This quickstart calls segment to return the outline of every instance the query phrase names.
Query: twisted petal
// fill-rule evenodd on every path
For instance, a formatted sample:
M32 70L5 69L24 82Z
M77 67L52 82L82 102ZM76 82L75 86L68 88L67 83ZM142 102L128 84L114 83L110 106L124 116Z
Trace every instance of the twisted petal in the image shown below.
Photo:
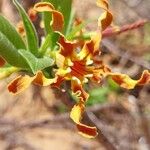
M97 55L97 52L99 52L100 43L101 39L101 33L97 32L92 35L94 36L92 36L90 41L85 42L85 43L81 51L78 55L80 59L83 59L88 57L88 55L91 59L96 53Z
M82 124L77 124L77 128L79 132L79 134L83 135L84 137L91 138L95 138L97 135L98 134L97 129L96 127L93 127Z
M60 54L64 56L65 57L69 57L73 56L74 52L74 50L76 43L71 41L68 41L65 37L64 35L59 32L56 33L58 33L60 37L59 38L59 43L58 41L60 48Z
M59 53L56 52L56 64L58 68L63 68L65 63L65 57Z
M55 82L56 82L56 78L50 79L46 78L40 70L36 75L33 81L33 83L41 86L46 86L50 85Z
M90 94L86 93L82 86L82 83L81 85L80 80L75 77L73 77L73 79L71 81L71 88L73 93L78 97L80 101L85 102L86 102L87 98L88 100L89 95Z
M150 72L147 70L145 70L142 75L140 79L139 80L135 80L131 79L128 75L124 74L116 73L110 73L109 76L111 76L114 81L122 87L128 89L132 89L136 86L140 86L150 83Z
M85 109L85 103L89 96L84 90L82 87L81 83L80 82L77 78L75 78L71 80L71 88L73 92L79 99L79 103L75 105L74 106L71 111L70 116L72 120L76 123L77 127L78 130L80 134L84 136L89 138L93 138L97 135L97 131L96 127L92 127L85 125L81 123L82 116Z
M54 11L53 9L52 14L52 20L51 24L54 31L60 31L61 32L63 28L64 24L64 18L61 12L57 11Z
M98 26L102 28L101 29L103 32L111 23L113 19L113 17L110 11L109 12L109 8L108 1L106 0L97 0L97 6L98 6L103 9L104 9L104 10L103 14L99 17L98 22Z
M51 3L47 2L38 2L40 3L36 3L34 6L34 9L39 12L43 12L46 11L50 12L54 10L55 9L53 5Z
M32 8L31 7L28 11L28 15L31 20L32 21L36 21L37 17L37 11L36 11Z
M19 76L11 82L8 84L8 88L9 92L13 93L14 94L18 94L22 92L29 87L31 83L32 83L43 86L47 86L55 82L56 81L55 77L54 79L49 79L45 78L45 77L42 72L38 72L35 76L31 77L27 75L23 76L19 75L21 76Z
M111 72L110 67L109 69L106 65L100 64L97 65L101 65L99 67L94 69L93 72L93 76L91 78L92 81L99 83L102 81L102 77L103 79L106 75L107 77L107 74Z
M63 81L64 81L64 77L58 75L53 79L55 79L54 82L50 85L53 87L60 89L60 86Z
M82 118L82 115L84 111L84 107L85 109L84 103L80 102L76 105L75 104L71 111L70 116L73 121L77 124L77 128L80 134L86 137L91 138L93 138L98 135L96 127L92 127L85 125L80 122Z
M64 18L62 13L56 10L55 10L54 6L50 3L46 2L38 2L40 3L36 3L34 6L34 10L36 10L38 12L48 12L52 13L52 18L51 25L53 30L55 31L59 31L61 32L64 26Z
M82 119L82 115L85 109L85 107L83 103L81 103L74 105L74 106L71 111L70 116L71 118L76 124L80 124L80 120Z

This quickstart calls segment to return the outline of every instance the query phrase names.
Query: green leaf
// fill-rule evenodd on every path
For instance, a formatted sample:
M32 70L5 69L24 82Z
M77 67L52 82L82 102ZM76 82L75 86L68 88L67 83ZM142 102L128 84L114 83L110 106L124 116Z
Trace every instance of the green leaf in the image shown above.
M68 26L66 30L66 35L65 33L66 36L70 33L74 22L75 16L75 12L72 8L69 21L68 24Z
M13 1L19 12L22 18L22 19L26 33L28 47L27 49L31 51L34 55L38 56L38 44L39 46L38 41L38 37L34 26L29 18L27 14L23 8L17 1L18 0L13 0Z
M45 28L45 33L47 34L51 34L49 35L53 34L53 31L51 25L50 27L50 23L52 19L52 14L48 12L44 12L43 14L44 28L45 26L44 30ZM57 0L41 0L44 2L49 2L53 4L54 6L54 8L57 4Z
M22 61L22 57L18 52L18 51L15 47L8 39L4 34L0 32L0 54L10 65L24 69L27 69L28 68L28 64L23 60Z
M115 92L119 91L120 88L119 85L110 78L108 78L108 84L111 91L115 91Z
M42 45L39 50L39 56L43 56L50 51L56 50L55 49L57 45L57 42L59 35L57 32L52 33L54 34L48 34L45 39L43 43L42 44Z
M42 14L42 18L44 22L44 26L45 34L47 35L48 34L52 34L53 33L52 28L51 29L50 23L52 19L52 17L51 13L47 12L43 12ZM45 2L49 2L49 0L42 0Z
M8 20L1 15L0 16L0 32L2 32L14 46L18 49L25 49L26 47L21 37L16 30L14 26L10 24Z
M90 96L87 102L87 105L93 105L98 103L102 103L106 102L107 98L107 94L109 93L109 88L107 87L102 87L94 89L89 92Z
M33 55L33 54L28 51L24 50L20 49L22 50L19 50L19 52L23 57L26 62L27 62L30 67L30 68L34 74L38 71L40 70L44 70L43 69L53 65L54 61L50 58L48 57L38 58Z
M68 28L71 16L72 4L72 0L59 0L58 3L58 9L63 13L64 17L64 23L65 21L64 28L64 34L66 34L67 28Z
M51 47L52 43L51 36L51 34L48 34L44 40L44 41L41 46L39 50L39 56L43 56L47 51L47 49Z
M13 67L9 67L11 66L7 67L0 68L0 79L3 79L7 77L13 73L19 71L19 68Z

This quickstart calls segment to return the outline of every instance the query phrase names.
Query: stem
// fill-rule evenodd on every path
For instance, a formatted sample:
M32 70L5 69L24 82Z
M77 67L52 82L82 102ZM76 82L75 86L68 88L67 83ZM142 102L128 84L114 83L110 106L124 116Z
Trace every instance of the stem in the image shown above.
M113 27L110 27L103 31L102 33L102 37L104 38L120 34L120 33L124 33L124 32L136 29L144 26L148 21L146 20L140 20L138 21L137 21L131 24L124 25L121 27L115 27L117 26Z

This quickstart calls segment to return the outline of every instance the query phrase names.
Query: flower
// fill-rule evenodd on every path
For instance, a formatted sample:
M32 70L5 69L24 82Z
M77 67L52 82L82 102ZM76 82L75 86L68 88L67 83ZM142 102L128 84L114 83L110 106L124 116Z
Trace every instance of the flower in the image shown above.
M51 79L46 78L43 74L42 71L38 71L34 76L24 75L26 76L20 76L13 80L8 86L8 90L13 94L17 94L25 90L31 83L43 86L47 86L50 85L54 87L60 88L61 82L70 81L71 83L71 89L73 94L78 98L78 102L72 109L70 115L71 119L75 122L79 133L86 137L93 138L98 134L96 127L89 126L82 123L82 116L85 110L85 105L88 99L89 95L84 89L84 85L90 80L99 83L103 80L101 78L110 77L118 84L122 87L128 89L132 89L136 86L144 85L150 82L150 72L146 69L139 80L135 80L131 79L128 75L124 74L116 73L111 72L111 69L110 69L100 61L97 59L100 55L100 49L99 49L102 36L102 32L109 26L110 26L113 19L113 15L111 13L109 9L108 0L97 0L97 5L105 11L101 15L98 20L98 30L92 35L90 40L82 41L82 43L79 47L79 41L71 41L67 40L65 36L61 33L63 30L64 22L64 18L61 12L57 11L51 3L45 2L41 2L34 5L34 10L38 12L47 12L52 13L52 20L50 26L52 27L53 31L59 33L59 38L58 42L59 50L55 52L55 62L57 67L55 67L55 77Z

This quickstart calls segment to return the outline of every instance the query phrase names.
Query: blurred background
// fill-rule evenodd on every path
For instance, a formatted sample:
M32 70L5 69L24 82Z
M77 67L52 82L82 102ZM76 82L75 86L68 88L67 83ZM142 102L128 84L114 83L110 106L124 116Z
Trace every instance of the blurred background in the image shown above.
M90 96L87 106L87 111L84 120L87 124L91 124L97 126L100 135L95 139L87 139L82 137L78 134L74 124L69 117L69 113L70 109L66 106L68 103L69 95L60 91L51 89L48 87L38 87L33 85L23 93L16 96L11 95L7 90L7 84L17 75L11 75L10 77L0 82L0 150L81 150L111 150L115 149L122 150L150 150L150 86L138 87L129 91L119 88L112 80L104 81L102 86L90 83L88 89ZM102 54L101 58L107 65L111 66L113 71L125 73L129 75L133 78L138 79L144 69L150 69L150 23L147 23L139 28L106 38L103 38L101 48L102 46ZM111 9L114 16L114 25L121 26L134 23L140 20L150 20L150 0L109 0ZM73 6L77 13L77 16L83 19L93 20L88 26L86 30L92 30L96 28L97 24L97 18L101 15L101 10L96 5L96 0L74 0ZM13 5L11 0L0 0L0 12L15 25L20 19L16 10ZM26 10L33 6L39 0L22 0L21 2Z

